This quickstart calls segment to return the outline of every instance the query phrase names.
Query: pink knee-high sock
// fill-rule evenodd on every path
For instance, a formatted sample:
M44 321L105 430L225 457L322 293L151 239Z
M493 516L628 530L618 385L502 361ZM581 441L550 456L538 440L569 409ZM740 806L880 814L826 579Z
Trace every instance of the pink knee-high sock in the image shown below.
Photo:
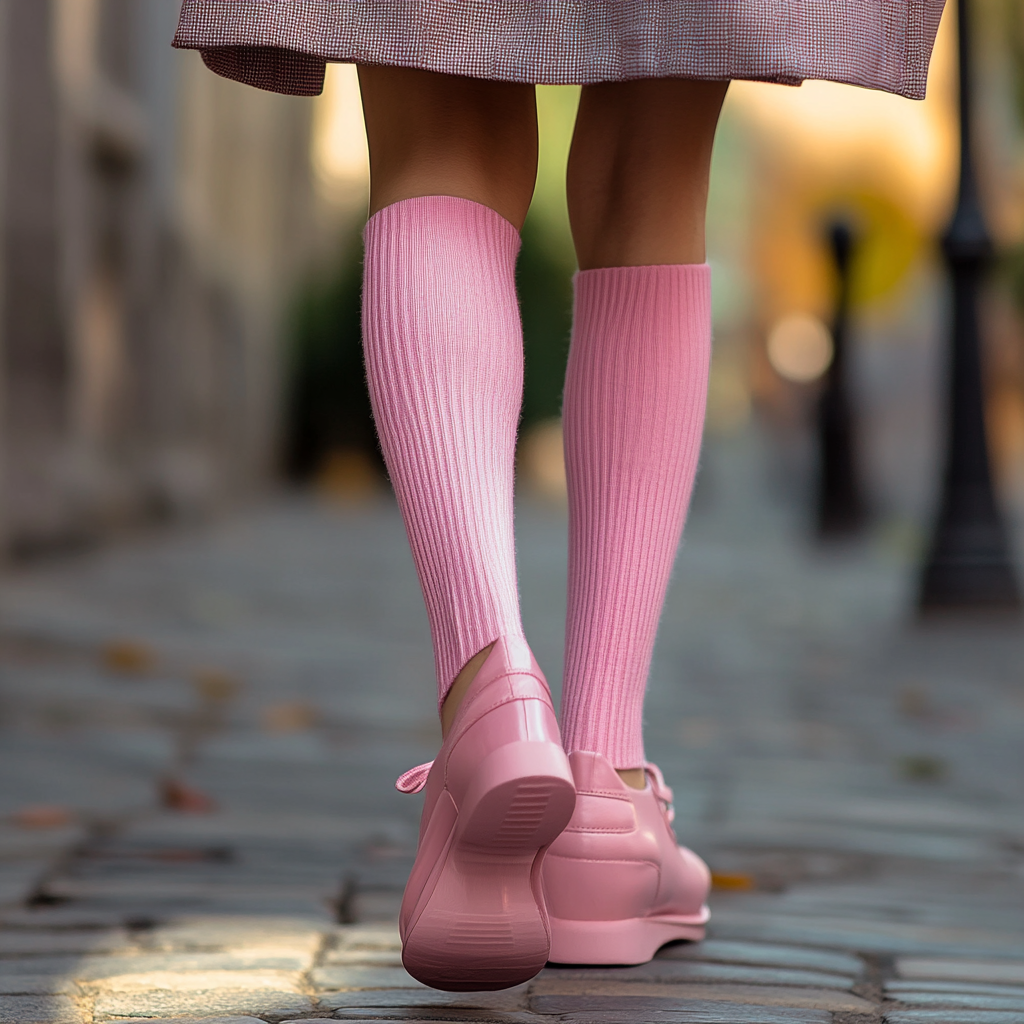
M589 270L577 274L574 324L564 398L563 421L569 494L569 578L565 672L562 703L562 730L566 749L603 753L616 768L636 768L645 762L642 731L643 700L656 632L696 473L704 419L710 356L710 273L707 265L663 265Z
M363 341L371 403L386 464L401 509L427 609L433 640L440 703L460 669L473 655L502 635L522 636L515 565L512 503L515 441L523 387L522 331L513 272L520 243L517 229L490 208L458 197L433 196L400 201L376 213L366 225L363 303Z

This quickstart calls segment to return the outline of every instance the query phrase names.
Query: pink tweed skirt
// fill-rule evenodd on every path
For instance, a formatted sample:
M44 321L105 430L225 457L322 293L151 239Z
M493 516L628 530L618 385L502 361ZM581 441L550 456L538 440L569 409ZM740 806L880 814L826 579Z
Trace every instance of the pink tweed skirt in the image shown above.
M929 60L945 0L184 0L174 46L200 50L207 65L220 75L268 90L297 95L319 94L328 61L411 67L463 76L519 82L567 84L663 77L723 80L747 79L796 84L806 79L824 79L888 91L912 98L924 98Z

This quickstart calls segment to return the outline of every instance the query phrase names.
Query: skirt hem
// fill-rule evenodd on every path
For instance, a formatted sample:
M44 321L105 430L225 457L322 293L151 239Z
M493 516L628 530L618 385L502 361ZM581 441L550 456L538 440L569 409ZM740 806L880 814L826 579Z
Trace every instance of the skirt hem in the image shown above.
M579 84L661 77L719 80L745 79L795 85L812 78L882 90L918 100L924 97L929 62L944 0L803 0L798 4L767 0L399 0L184 0L174 46L199 50L208 68L225 77L274 92L307 96L321 93L327 63L344 62L406 67L476 78L542 84Z

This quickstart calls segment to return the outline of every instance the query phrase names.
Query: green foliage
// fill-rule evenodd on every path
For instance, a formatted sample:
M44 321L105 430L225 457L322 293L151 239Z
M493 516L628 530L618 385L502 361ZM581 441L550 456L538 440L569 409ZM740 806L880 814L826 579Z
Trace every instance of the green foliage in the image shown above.
M327 452L342 448L363 450L377 460L379 456L366 385L360 334L362 247L358 233L346 239L335 265L328 275L308 281L299 292L292 307L288 336L285 413L285 472L291 479L305 480L315 472Z
M1019 123L1024 125L1024 12L1018 0L1004 0L1004 16L1006 20L1006 33L1011 61L1015 104Z
M554 255L543 228L532 218L528 218L522 233L523 242L517 266L517 278L524 329L525 375L522 426L527 427L541 420L560 415L565 372L569 346L572 310L572 269Z
M997 277L998 283L1007 289L1018 309L1024 311L1024 246L1019 246L999 256L997 268Z
M366 387L360 335L360 309L362 250L359 235L354 234L344 243L337 262L328 274L309 280L296 295L289 320L286 385L284 470L289 478L303 481L314 474L328 451L354 448L380 459ZM552 253L543 229L530 219L523 231L523 244L516 271L524 326L526 370L522 421L524 426L559 415L569 340L572 301L571 268Z
M990 36L1006 46L1009 60L1014 111L1016 115L1018 126L1024 127L1024 7L1019 0L995 0L995 6L988 7L988 13L994 19L990 28ZM995 283L1009 294L1018 310L1024 312L1024 244L1017 244L1013 248L999 253L995 270Z

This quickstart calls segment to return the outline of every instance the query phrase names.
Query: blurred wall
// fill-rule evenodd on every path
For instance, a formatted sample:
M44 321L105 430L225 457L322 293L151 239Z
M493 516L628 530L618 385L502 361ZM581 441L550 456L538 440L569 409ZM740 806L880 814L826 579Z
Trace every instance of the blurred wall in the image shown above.
M250 89L216 78L195 55L170 49L179 4L174 0L0 0L0 467L0 547L18 553L83 542L144 518L201 514L261 486L276 467L281 311L297 276L318 250L318 209L310 156L311 103Z

